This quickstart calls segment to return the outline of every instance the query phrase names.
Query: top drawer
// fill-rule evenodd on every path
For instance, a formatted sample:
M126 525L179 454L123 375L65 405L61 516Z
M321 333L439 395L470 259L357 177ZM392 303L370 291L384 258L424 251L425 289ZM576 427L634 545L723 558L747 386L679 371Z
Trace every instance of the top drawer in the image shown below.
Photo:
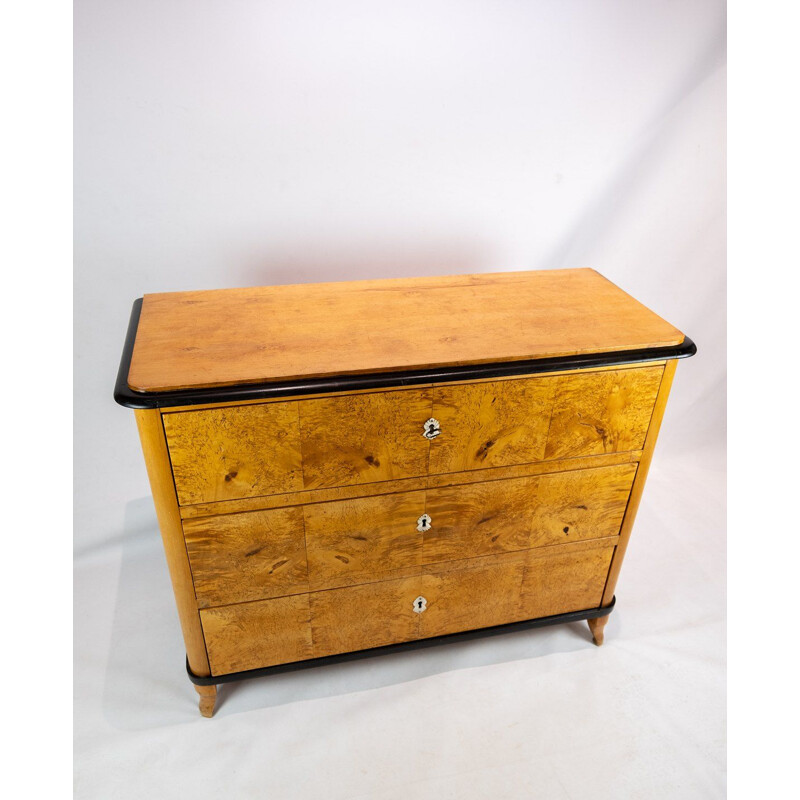
M191 411L164 413L163 418L179 502L184 505L367 483L641 449L644 443L663 370L660 366L495 381ZM423 435L425 422L432 417L440 423L440 433L430 440Z

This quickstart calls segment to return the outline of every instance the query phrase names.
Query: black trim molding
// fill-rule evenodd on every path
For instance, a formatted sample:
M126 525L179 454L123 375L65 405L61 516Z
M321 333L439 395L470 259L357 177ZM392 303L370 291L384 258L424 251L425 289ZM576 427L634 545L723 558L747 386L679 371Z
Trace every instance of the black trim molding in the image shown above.
M135 409L163 408L227 402L238 402L287 396L401 387L420 384L486 379L569 370L584 369L690 357L698 351L694 342L687 336L680 345L634 350L504 362L365 374L358 374L336 377L161 392L144 393L130 389L127 380L143 301L140 297L134 302L115 387L114 398L119 405Z
M612 597L611 603L607 606L526 620L495 626L405 642L367 649L255 669L220 675L202 677L194 674L186 660L186 671L193 684L203 686L215 685L252 678L269 676L288 672L353 661L376 656L403 652L441 645L455 643L557 624L593 619L609 615L615 607L616 598Z

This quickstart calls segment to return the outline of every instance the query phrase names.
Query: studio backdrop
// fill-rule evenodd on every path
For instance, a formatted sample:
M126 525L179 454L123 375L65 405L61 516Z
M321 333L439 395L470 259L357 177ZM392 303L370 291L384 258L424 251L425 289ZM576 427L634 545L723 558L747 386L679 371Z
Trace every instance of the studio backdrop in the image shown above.
M125 547L141 539L159 545L134 419L112 400L113 387L132 302L145 293L371 278L585 267L596 269L697 341L699 353L679 366L653 469L654 483L670 464L721 463L725 428L725 5L717 0L548 0L383 2L284 0L76 0L75 220L75 527L78 691L102 718L113 728L127 727L115 687L122 656L114 647L117 582L126 578ZM152 643L181 649L177 621L169 617L169 637ZM174 616L164 567L155 578L166 599L162 614ZM79 748L94 765L89 732ZM424 325L428 307L413 324ZM178 663L176 685L185 687Z

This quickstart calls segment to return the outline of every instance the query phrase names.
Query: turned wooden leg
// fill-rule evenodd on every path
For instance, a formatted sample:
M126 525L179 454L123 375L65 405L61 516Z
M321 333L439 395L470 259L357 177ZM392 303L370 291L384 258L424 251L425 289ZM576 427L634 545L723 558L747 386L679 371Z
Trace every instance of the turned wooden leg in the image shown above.
M217 687L213 685L209 686L205 686L195 685L195 689L200 696L199 703L200 714L205 717L211 718L214 711L217 695Z
M594 639L594 643L598 646L602 645L604 640L604 628L608 620L610 615L606 615L606 616L593 619L588 619L587 622Z

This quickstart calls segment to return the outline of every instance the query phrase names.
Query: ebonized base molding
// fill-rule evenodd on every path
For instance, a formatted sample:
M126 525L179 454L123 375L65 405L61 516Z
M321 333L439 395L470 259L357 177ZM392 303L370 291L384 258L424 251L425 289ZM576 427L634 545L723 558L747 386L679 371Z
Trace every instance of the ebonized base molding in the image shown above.
M209 718L213 715L217 685L255 678L264 677L295 671L349 662L373 657L423 649L437 646L457 643L547 626L586 620L592 633L595 644L602 645L603 641L602 631L616 603L615 595L607 606L538 618L399 643L262 668L213 676L199 676L193 673L186 659L186 670L200 697L199 707L202 715Z

